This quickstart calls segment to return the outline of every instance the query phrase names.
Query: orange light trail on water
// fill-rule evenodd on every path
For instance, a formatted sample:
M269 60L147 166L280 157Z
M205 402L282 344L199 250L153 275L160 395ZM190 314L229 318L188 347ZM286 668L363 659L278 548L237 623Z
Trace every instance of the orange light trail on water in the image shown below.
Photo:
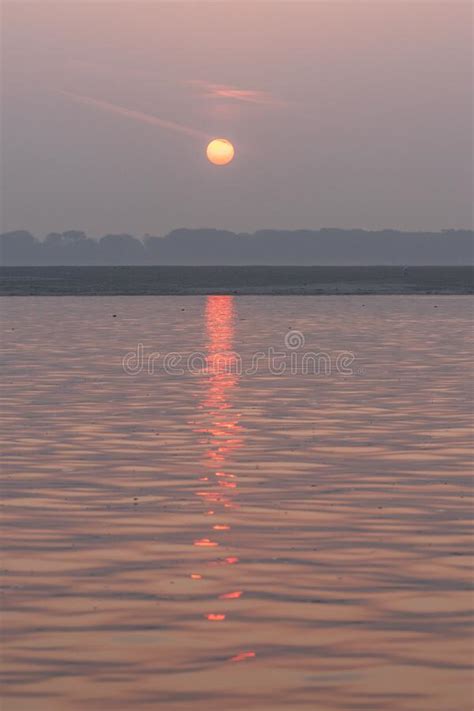
M243 595L243 591L234 591L232 592L226 593L219 595L219 599L238 599Z
M193 544L194 546L203 547L216 547L220 544L219 543L206 538L202 538L204 539L199 539L194 541Z
M198 477L199 482L204 482L209 488L202 488L194 492L204 503L213 507L202 512L207 516L226 511L237 510L239 506L235 501L238 491L238 479L235 474L227 471L229 458L234 449L242 446L242 439L238 436L241 429L239 422L241 414L232 406L232 397L240 376L235 370L237 356L232 351L234 336L234 299L229 296L208 296L206 303L205 315L207 340L206 372L209 377L207 391L199 409L206 424L194 429L201 436L198 443L207 445L204 454L206 467L215 478L205 475ZM237 565L239 557L231 555L209 561L206 565L215 566ZM238 601L244 594L244 590L228 590L228 592L221 592L216 598L225 601ZM202 548L213 548L218 546L220 542L205 538L194 540L194 546ZM208 613L204 615L208 621L221 622L227 618L226 612L220 613ZM211 531L226 532L231 530L231 525L223 521L212 526ZM255 652L240 652L230 660L239 661L255 656ZM196 581L198 573L190 575Z
M253 651L245 651L247 652L242 652L238 654L233 657L231 657L230 661L235 662L239 662L248 659L256 657L256 653Z

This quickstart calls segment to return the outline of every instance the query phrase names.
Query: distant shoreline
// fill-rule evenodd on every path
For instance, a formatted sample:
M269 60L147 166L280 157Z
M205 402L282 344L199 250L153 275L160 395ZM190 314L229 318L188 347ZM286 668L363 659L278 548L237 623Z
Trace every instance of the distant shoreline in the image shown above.
M225 295L348 296L393 295L474 295L474 266L468 266L382 266L307 266L109 266L0 267L0 296L158 296Z
M5 266L82 266L219 265L272 265L286 268L290 265L341 265L342 261L349 265L399 265L464 266L474 260L474 231L449 229L438 232L406 232L387 229L377 230L326 228L315 230L287 230L265 229L250 233L237 233L222 229L199 228L195 229L177 229L162 237L147 235L141 239L129 234L109 234L97 239L89 237L85 232L74 230L49 234L42 240L23 230L0 234L0 263Z

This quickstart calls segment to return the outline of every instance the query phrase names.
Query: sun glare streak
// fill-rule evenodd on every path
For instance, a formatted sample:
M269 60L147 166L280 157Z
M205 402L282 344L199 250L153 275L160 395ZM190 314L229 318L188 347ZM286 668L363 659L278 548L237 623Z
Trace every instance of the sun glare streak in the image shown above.
M251 89L244 89L230 85L207 82L202 80L191 80L187 83L201 91L204 97L208 98L230 100L258 105L281 106L284 102L275 98L269 93L261 90Z
M78 103L94 107L98 109L119 115L129 119L181 133L198 138L209 140L210 136L207 134L191 127L180 124L176 122L165 120L153 115L131 109L102 100L68 91L61 91L60 93Z

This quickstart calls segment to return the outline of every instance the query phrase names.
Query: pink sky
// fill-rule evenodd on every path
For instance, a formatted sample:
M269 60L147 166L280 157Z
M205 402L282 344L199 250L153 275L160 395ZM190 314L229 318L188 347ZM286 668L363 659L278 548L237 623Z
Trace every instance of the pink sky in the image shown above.
M4 2L3 59L3 230L25 228L38 233L71 228L85 229L93 234L114 231L163 233L175 227L221 227L230 229L348 227L426 229L470 226L472 185L471 96L472 6L467 2L311 2L140 2L50 2ZM227 136L236 146L236 160L224 170L209 166L204 155L206 136Z

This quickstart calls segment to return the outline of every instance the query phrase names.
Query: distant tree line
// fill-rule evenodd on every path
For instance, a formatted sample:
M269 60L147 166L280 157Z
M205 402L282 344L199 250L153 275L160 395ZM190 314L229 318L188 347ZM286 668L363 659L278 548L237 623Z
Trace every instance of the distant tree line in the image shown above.
M316 231L306 230L291 231L263 230L251 234L212 229L176 229L165 237L145 236L142 240L127 234L110 234L96 240L79 231L48 234L42 241L25 230L0 234L0 264L4 266L89 265L300 265L467 265L474 263L474 232L470 230L446 230L442 232L402 232L391 230L374 231L329 229Z

